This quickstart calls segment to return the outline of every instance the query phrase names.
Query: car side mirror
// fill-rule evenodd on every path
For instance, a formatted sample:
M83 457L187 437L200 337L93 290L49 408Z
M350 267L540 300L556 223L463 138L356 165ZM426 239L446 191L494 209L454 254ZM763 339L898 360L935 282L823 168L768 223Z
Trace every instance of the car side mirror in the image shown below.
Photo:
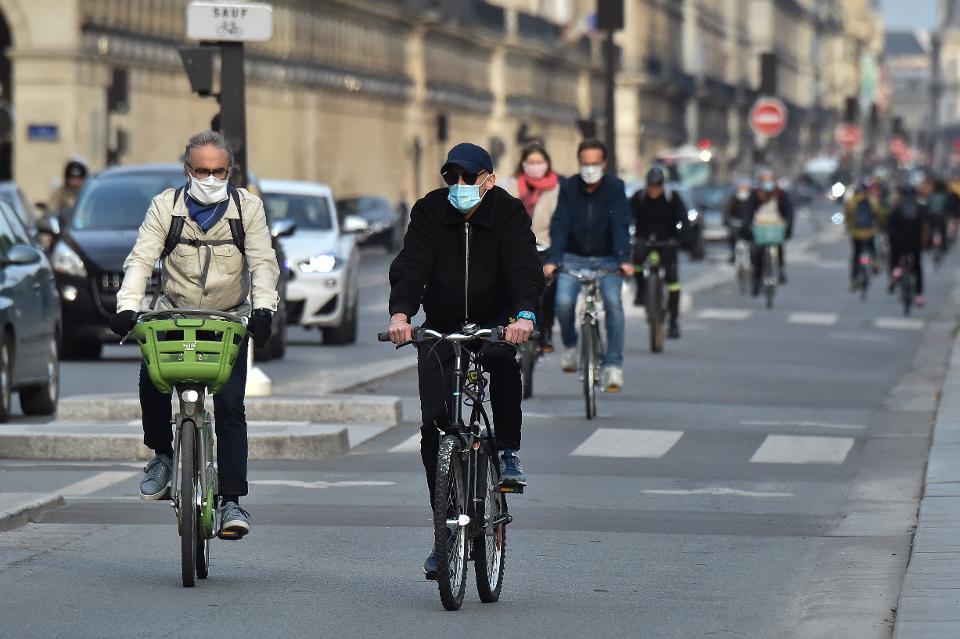
M58 216L53 215L41 217L37 221L37 229L38 233L49 235L55 237L60 235L61 230Z
M358 234L368 232L371 227L365 218L355 215L346 215L343 220L342 229L343 232L349 234Z
M41 259L40 254L35 248L25 244L15 244L8 250L6 255L0 260L0 264L5 266L12 265L29 265L39 263Z
M297 231L297 225L295 221L291 219L281 219L274 222L271 228L271 235L275 238L290 237Z

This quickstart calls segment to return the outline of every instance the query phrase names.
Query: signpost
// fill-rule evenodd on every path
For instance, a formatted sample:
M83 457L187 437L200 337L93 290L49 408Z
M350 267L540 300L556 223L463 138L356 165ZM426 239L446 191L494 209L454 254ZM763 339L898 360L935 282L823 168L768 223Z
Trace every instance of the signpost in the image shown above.
M216 96L220 105L219 128L233 151L236 165L231 178L236 187L246 187L248 172L246 146L244 43L250 41L266 41L272 37L273 23L272 6L261 3L237 1L216 2L208 0L195 0L187 7L187 33L189 38L200 41L200 47L186 47L181 50L181 56L192 87L199 95L211 95L213 66L212 60L214 51L219 48L221 63L220 93ZM271 380L258 368L253 365L253 348L248 351L248 371L246 393L251 396L271 395Z
M756 135L766 138L778 137L785 129L788 121L788 110L782 101L774 97L761 97L754 104L750 111L749 120L751 128Z

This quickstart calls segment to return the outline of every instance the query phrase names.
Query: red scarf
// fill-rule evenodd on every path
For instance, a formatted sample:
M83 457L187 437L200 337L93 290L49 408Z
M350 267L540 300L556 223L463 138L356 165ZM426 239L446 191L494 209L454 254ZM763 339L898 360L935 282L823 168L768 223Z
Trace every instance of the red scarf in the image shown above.
M519 198L523 203L528 213L532 218L534 213L534 209L543 191L551 190L557 186L558 182L558 176L555 172L550 172L540 179L534 179L524 174L517 177L517 185Z

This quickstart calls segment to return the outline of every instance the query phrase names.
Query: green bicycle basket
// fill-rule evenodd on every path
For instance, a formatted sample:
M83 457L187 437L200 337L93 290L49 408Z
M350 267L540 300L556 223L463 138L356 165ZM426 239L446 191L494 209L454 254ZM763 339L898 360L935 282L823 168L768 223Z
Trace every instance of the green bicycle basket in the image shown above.
M246 336L246 327L241 323L219 319L187 317L144 320L135 325L133 333L137 340L147 367L149 377L157 389L164 393L169 393L175 385L187 383L204 384L212 395L218 393L227 383L237 359L241 345Z

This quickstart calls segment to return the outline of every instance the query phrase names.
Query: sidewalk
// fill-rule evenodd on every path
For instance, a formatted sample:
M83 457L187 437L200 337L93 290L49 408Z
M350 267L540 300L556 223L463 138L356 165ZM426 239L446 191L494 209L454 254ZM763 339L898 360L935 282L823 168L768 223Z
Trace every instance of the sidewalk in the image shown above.
M932 439L916 531L908 567L901 590L894 634L894 639L928 639L933 638L954 639L960 636L960 348L960 335L954 341L948 372L943 386Z

